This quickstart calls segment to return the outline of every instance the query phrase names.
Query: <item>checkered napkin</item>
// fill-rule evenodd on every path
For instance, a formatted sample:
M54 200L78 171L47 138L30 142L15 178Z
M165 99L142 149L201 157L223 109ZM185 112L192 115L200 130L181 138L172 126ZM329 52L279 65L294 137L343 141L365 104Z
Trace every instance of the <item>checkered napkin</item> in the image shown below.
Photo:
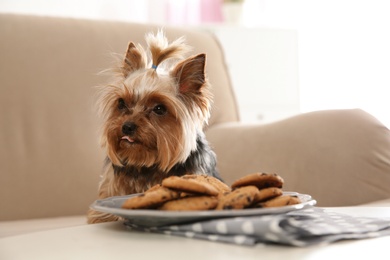
M291 212L286 214L254 216L246 217L239 217L216 219L178 225L170 225L159 227L145 227L133 224L129 222L125 222L126 226L133 230L148 232L161 233L171 235L229 243L245 245L254 245L257 243L273 243L301 247L319 244L324 244L346 239L359 239L376 237L390 235L390 219L383 219L360 217L355 217L330 211L330 210L314 207Z

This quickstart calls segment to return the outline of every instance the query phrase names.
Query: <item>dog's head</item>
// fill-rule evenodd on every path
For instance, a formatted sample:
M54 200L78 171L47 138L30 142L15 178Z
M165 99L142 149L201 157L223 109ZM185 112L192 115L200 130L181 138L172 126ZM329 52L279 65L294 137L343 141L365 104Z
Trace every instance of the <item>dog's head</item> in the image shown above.
M206 55L204 54L183 58L189 49L181 38L169 44L164 34L160 31L156 35L150 34L145 37L148 47L146 51L140 46L130 42L123 61L113 82L106 86L102 87L99 103L104 122L102 132L102 145L106 148L108 157L114 165L121 166L149 167L154 166L164 171L168 171L176 164L184 161L196 147L197 133L202 130L210 115L210 109L212 98L205 72Z

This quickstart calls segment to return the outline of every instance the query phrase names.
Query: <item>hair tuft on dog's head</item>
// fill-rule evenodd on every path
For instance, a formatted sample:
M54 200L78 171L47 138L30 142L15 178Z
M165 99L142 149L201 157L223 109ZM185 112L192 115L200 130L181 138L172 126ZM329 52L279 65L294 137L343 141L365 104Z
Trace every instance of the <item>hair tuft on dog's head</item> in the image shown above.
M151 57L152 64L151 65L152 68L156 68L163 62L169 59L183 59L185 56L191 49L185 42L185 38L181 37L170 43L168 41L163 31L159 30L156 34L150 33L146 35L146 40Z

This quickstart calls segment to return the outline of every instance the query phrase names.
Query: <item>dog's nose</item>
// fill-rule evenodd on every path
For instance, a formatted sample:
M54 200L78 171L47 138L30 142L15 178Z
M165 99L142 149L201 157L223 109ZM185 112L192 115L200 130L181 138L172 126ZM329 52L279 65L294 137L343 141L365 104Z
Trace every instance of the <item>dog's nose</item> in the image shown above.
M123 124L122 129L122 133L126 135L131 135L135 133L137 126L134 122L127 122Z

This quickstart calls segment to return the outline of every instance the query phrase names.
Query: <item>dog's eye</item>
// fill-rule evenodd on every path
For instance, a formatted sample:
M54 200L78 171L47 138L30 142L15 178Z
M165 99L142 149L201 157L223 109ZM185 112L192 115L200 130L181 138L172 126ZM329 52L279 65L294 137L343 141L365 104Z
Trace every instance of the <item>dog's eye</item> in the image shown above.
M153 108L153 112L158 115L165 115L167 111L166 107L164 105L160 104L158 105L157 105Z
M121 98L119 98L118 101L117 107L119 110L123 110L127 108L125 101Z

